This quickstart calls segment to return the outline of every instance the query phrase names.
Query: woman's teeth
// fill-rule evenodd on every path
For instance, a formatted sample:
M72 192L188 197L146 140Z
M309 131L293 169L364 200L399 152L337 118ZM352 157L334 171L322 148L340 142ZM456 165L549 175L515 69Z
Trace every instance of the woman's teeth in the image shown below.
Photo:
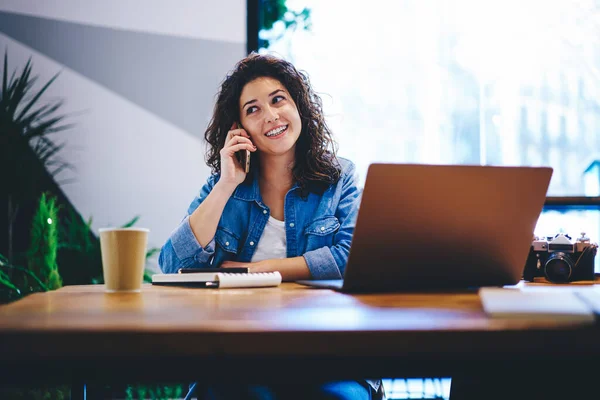
M287 129L287 125L286 125L271 131L266 134L267 137L271 137L279 135L281 133Z

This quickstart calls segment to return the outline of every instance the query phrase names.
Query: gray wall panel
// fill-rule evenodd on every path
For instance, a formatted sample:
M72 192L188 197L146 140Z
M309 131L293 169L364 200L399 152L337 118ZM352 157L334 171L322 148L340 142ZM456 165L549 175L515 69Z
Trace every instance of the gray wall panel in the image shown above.
M202 135L211 113L218 84L245 52L245 44L144 33L98 27L4 12L0 12L0 32L5 34L95 81L197 137Z

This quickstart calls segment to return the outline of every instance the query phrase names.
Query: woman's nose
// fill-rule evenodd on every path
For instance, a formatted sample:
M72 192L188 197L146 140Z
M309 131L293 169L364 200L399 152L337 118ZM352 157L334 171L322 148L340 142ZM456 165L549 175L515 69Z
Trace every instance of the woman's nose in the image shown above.
M273 108L269 107L268 106L266 113L266 122L268 123L272 123L278 120L279 118L279 116L277 110Z

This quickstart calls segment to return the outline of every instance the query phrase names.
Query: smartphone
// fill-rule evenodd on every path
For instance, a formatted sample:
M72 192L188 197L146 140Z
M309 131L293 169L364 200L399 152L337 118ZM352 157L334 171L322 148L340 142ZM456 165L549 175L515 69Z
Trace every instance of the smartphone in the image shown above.
M248 174L250 170L251 151L247 150L242 150L237 153L237 157L240 163L246 174ZM237 125L240 129L244 129L241 124L238 121Z
M251 152L249 150L245 149L238 152L238 158L246 174L248 174L250 169Z
M234 267L232 268L180 268L178 271L179 274L186 273L248 273L250 268L244 267Z

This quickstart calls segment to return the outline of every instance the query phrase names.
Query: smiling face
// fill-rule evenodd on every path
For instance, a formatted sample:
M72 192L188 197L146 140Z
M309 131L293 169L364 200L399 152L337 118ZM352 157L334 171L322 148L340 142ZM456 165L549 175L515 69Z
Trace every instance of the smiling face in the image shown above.
M302 128L301 120L295 103L284 85L276 79L268 77L260 77L246 84L242 91L239 102L241 123L253 142L260 152L271 155L283 155L287 154L294 155L295 146Z

